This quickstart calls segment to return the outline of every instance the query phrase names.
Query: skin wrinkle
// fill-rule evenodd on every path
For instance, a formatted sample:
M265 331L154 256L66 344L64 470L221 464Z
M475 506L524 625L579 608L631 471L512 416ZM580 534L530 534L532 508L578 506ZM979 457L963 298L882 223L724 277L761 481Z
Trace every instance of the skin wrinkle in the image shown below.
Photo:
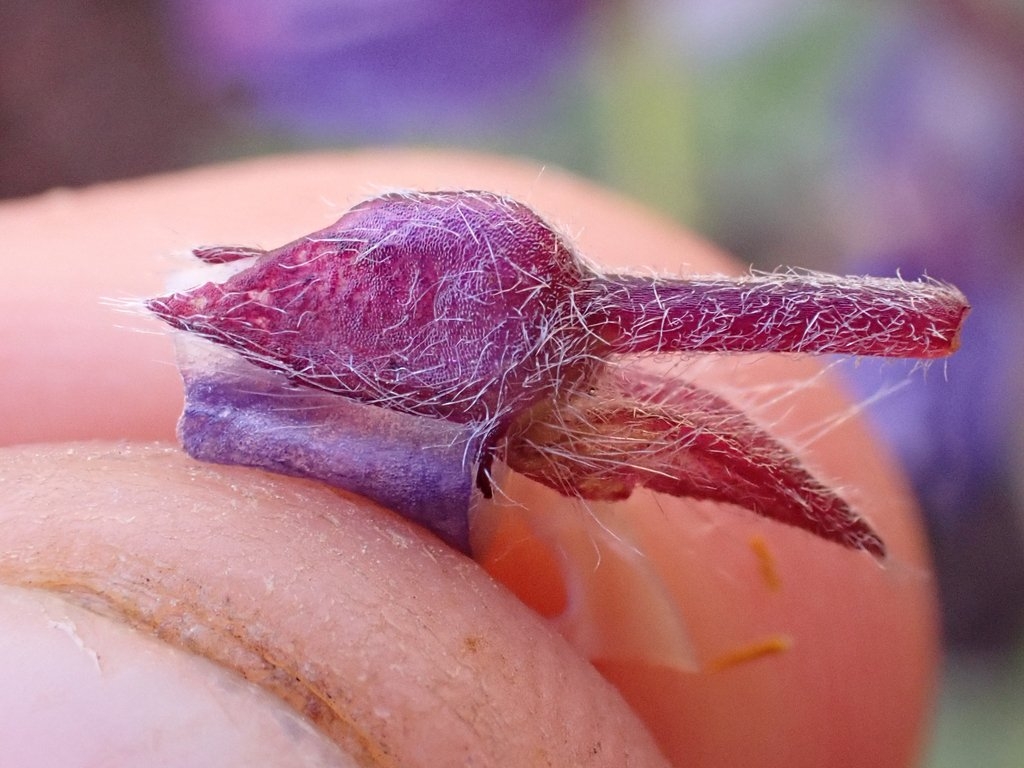
M61 594L82 606L140 629L147 629L163 640L232 668L245 678L262 686L289 703L341 742L351 742L354 737L362 752L369 757L367 765L391 765L381 759L382 750L333 703L335 697L319 685L315 678L304 678L297 671L277 663L272 649L252 640L253 631L242 633L224 604L204 611L202 604L184 598L191 590L179 591L169 605L164 603L156 593L145 589L152 581L148 576L140 579L121 578L118 583L103 583L102 574L88 571L66 571L63 577L47 576L45 570L35 572L24 570L20 568L11 572L2 572L5 582L27 587L41 588ZM155 564L138 558L133 565L142 573L153 571ZM193 631L196 626L206 629L200 634Z
M198 586L186 582L182 590L166 589L163 594L153 589L154 579L148 576L133 577L124 573L114 582L105 571L72 570L74 564L86 560L69 557L62 565L64 572L59 575L49 572L45 563L39 563L36 570L24 567L32 561L23 560L14 565L3 566L8 556L0 565L0 580L13 585L47 590L61 595L82 607L152 634L164 641L228 667L287 702L341 743L355 744L368 765L385 766L394 764L385 751L337 702L342 691L333 690L315 670L305 673L280 660L303 655L278 651L258 639L266 632L254 626L241 629L247 622L233 613L227 601L208 607L201 600L189 600L188 595L199 592ZM168 569L150 560L134 556L132 573L145 574Z
M280 660L294 657L294 653L279 652L253 638L252 631L241 630L224 605L205 611L201 603L175 599L172 607L146 611L143 596L148 594L126 582L119 585L124 591L120 599L114 597L111 584L103 585L99 574L69 573L63 578L49 577L22 571L12 574L0 570L0 578L7 584L50 591L81 607L140 630L148 632L163 641L232 669L244 678L276 696L324 731L336 742L355 754L362 764L381 767L397 765L384 746L356 721L338 702L342 691L332 689L315 669L305 673ZM150 595L152 603L159 603L160 599ZM196 627L202 627L205 631L195 632ZM147 570L146 564L140 563L142 570Z

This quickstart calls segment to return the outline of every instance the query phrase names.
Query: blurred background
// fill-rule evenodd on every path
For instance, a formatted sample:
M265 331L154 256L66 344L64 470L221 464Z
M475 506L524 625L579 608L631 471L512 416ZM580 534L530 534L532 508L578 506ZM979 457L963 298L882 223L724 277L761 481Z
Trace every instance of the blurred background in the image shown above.
M974 304L961 351L947 364L912 373L912 364L862 362L841 367L863 399L894 389L870 407L878 428L904 461L925 509L942 592L948 659L929 766L1024 765L1024 537L1024 376L1022 290L1024 286L1024 0L474 0L4 0L0 7L0 197L12 197L264 153L393 144L472 148L523 155L567 168L646 202L762 268L785 265L914 277L924 273L959 284Z

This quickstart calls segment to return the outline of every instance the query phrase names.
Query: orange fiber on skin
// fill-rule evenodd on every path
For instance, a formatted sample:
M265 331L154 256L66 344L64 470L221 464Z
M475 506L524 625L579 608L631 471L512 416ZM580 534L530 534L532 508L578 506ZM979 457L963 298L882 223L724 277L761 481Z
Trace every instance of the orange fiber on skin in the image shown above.
M708 672L720 672L733 667L787 651L792 647L792 642L789 638L781 636L774 636L728 652L712 660L707 666Z
M781 581L776 566L775 559L764 538L760 536L753 536L749 541L750 547L757 559L760 573L765 584L771 591L778 591L781 587Z

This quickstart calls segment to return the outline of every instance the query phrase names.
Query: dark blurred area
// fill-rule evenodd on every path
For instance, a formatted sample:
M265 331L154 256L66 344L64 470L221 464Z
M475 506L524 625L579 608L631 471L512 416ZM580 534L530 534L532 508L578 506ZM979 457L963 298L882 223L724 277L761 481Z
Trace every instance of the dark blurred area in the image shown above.
M6 0L0 7L0 196L9 197L32 194L57 186L76 186L186 166L202 155L204 145L216 135L217 117L175 73L156 2L106 2Z
M1024 715L1021 686L977 689L976 665L999 679L1023 679L1024 582L1024 355L1024 4L1018 0L907 0L882 4L840 0L328 0L146 0L5 0L0 7L0 197L15 197L257 154L317 148L409 143L521 154L569 168L643 200L765 269L784 265L913 277L924 274L959 284L975 305L957 357L927 370L868 361L844 367L864 401L892 388L870 408L877 425L909 471L926 513L942 595L946 638L954 658L940 720L946 732L983 738L987 727ZM956 765L957 747L940 733L933 765ZM987 765L1017 765L1024 761L1024 741L995 755ZM991 717L968 727L983 705Z

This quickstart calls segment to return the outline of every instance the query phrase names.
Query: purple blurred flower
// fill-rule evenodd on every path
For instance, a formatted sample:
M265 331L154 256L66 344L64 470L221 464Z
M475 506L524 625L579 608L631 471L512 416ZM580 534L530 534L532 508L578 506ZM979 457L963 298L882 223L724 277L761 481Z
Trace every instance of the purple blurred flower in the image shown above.
M173 28L178 31L180 58L211 96L235 102L235 106L270 125L313 135L363 137L403 137L430 129L459 127L490 109L522 97L580 50L585 12L594 4L585 0L305 0L289 3L260 0L172 0L169 4Z
M948 378L939 370L911 377L907 386L878 405L875 416L909 469L929 518L951 640L988 645L1014 639L1024 616L1024 549L1021 545L1021 510L1015 478L1021 470L1015 450L1021 439L1024 384L1022 357L1024 274L1024 118L1024 38L1016 54L989 41L983 27L969 30L939 24L937 19L910 18L903 25L882 27L871 67L847 100L848 150L840 181L854 192L864 248L853 269L882 274L898 269L908 278L924 272L959 285L975 307L964 329L962 349L948 365ZM899 378L892 368L859 367L855 374L864 393L878 390L881 380Z

